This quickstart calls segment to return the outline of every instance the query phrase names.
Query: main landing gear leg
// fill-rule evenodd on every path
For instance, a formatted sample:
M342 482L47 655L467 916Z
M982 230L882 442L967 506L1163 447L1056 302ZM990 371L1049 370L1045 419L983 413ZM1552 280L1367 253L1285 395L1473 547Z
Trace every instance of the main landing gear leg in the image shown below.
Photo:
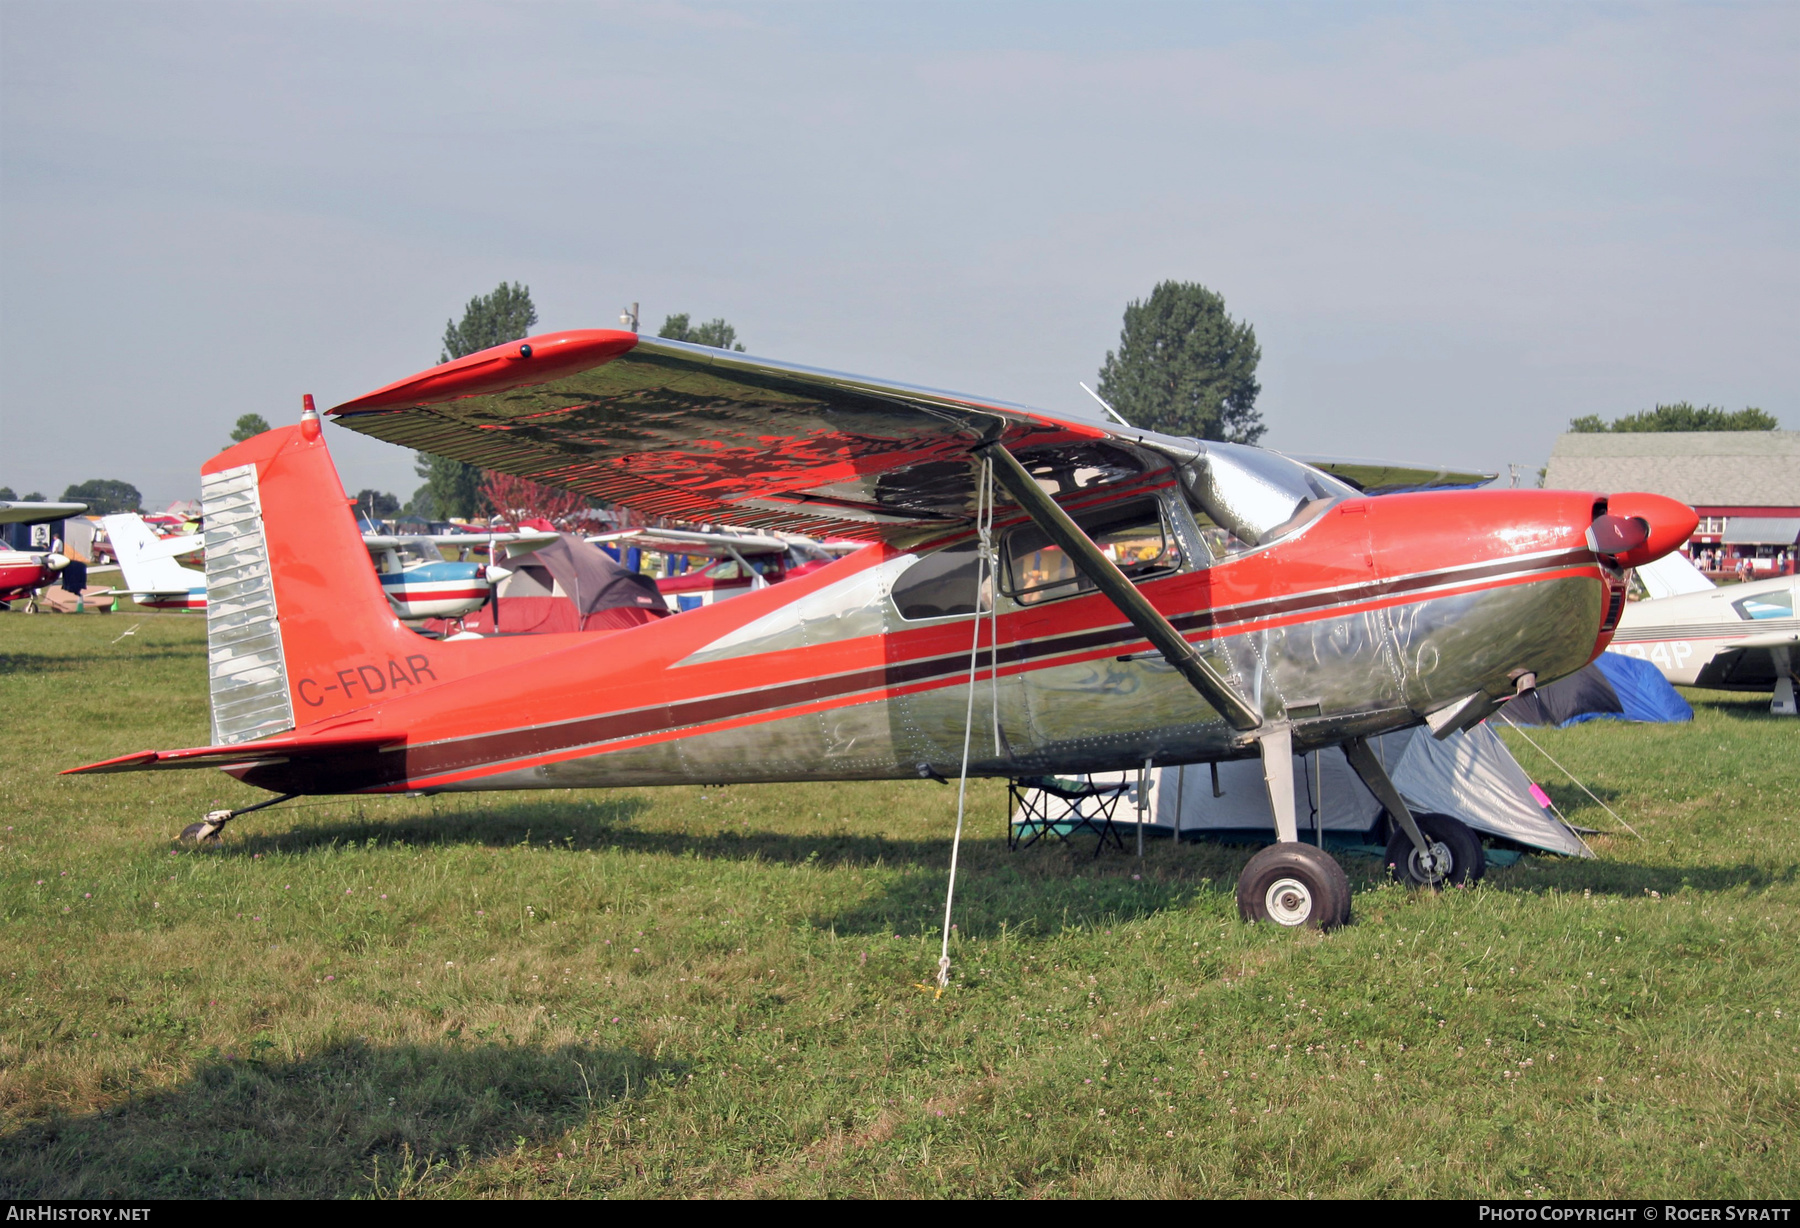
M1391 840L1385 857L1396 879L1412 886L1460 885L1478 880L1485 871L1485 854L1478 836L1463 823L1447 815L1427 814L1415 818L1373 751L1362 737L1344 743L1345 754L1353 769L1401 830Z
M1796 699L1795 673L1792 664L1792 650L1786 647L1779 647L1772 650L1772 654L1776 677L1770 710L1772 714L1793 716L1800 712Z
M179 839L185 843L200 844L217 843L220 832L227 823L239 816L283 803L300 795L289 793L252 805L232 810L218 810L208 813L202 822L189 825L181 833Z
M1351 920L1351 888L1343 868L1321 848L1299 843L1293 781L1291 731L1284 727L1260 735L1265 782L1275 819L1277 843L1255 854L1240 874L1236 893L1241 917L1248 922L1270 921L1281 926L1332 929Z

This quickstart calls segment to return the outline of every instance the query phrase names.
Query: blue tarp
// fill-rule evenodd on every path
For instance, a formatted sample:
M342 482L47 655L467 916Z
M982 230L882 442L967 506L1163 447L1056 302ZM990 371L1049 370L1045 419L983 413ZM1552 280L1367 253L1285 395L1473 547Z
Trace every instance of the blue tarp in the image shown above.
M1595 719L1616 719L1647 722L1685 722L1693 720L1693 710L1652 663L1619 653L1603 652L1592 664L1606 679L1618 697L1622 711L1581 713L1564 722L1568 725Z

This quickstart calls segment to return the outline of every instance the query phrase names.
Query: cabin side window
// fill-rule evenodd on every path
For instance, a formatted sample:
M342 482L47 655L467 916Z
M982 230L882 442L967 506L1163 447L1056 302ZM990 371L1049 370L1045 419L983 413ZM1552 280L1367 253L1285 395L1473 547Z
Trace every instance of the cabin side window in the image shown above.
M891 596L902 618L912 621L975 614L977 607L976 579L979 566L978 541L972 540L935 551L922 557L901 574L894 584ZM991 603L991 581L983 585L981 610L985 613Z
M1183 555L1168 525L1161 504L1153 499L1141 499L1074 514L1073 519L1108 559L1135 583L1179 570ZM1020 604L1026 606L1094 590L1092 584L1069 557L1034 524L1017 526L1005 536L1006 592Z

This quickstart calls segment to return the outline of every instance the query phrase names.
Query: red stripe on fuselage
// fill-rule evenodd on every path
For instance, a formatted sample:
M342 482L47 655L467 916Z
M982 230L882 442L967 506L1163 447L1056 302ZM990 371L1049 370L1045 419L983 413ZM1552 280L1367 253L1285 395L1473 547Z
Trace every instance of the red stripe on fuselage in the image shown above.
M594 753L594 748L676 738L707 730L952 684L967 671L970 629L966 619L790 650L724 658L700 668L670 668L751 622L898 556L891 546L873 546L808 576L629 631L630 640L570 636L518 660L531 666L470 673L412 695L365 706L373 735L409 745L344 770L343 785L323 791L429 787ZM1207 568L1147 582L1142 591L1192 639L1203 639L1569 575L1604 580L1580 541L1593 497L1584 493L1507 491L1388 496L1333 508L1290 539ZM1090 593L1003 614L999 620L1002 668L1009 674L1122 652L1143 643L1105 598ZM439 647L436 652L493 646L528 652L521 639ZM634 701L630 710L606 710L622 698Z
M400 753L408 776L385 789L439 787L500 773L624 749L965 684L968 670L968 621L953 624L964 644L957 652L888 663L884 666L712 695L696 699L410 747ZM1189 640L1200 641L1453 596L1594 573L1591 553L1575 551L1461 571L1488 573L1479 578L1458 580L1448 573L1410 577L1399 595L1300 594L1264 605L1282 605L1319 597L1311 609L1188 635ZM1121 655L1148 647L1129 623L1120 623L1041 641L1001 642L998 675L1005 677ZM982 646L981 677L989 676L987 643Z

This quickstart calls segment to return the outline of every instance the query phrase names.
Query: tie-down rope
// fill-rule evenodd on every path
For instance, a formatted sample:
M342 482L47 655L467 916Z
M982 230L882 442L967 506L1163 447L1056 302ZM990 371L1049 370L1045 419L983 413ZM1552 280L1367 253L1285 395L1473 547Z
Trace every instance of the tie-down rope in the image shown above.
M948 986L951 964L949 944L954 895L966 806L966 792L971 749L976 682L978 676L984 591L997 588L993 535L994 505L992 460L984 457L978 485L975 523L979 541L977 569L975 579L975 606L968 680L968 694L961 768L959 779L957 817L953 841L934 998L940 997ZM993 725L997 756L999 752L997 689L994 702ZM993 682L997 683L997 639L992 656ZM990 592L987 597L990 608L996 605ZM997 636L997 624L990 618L990 624Z

